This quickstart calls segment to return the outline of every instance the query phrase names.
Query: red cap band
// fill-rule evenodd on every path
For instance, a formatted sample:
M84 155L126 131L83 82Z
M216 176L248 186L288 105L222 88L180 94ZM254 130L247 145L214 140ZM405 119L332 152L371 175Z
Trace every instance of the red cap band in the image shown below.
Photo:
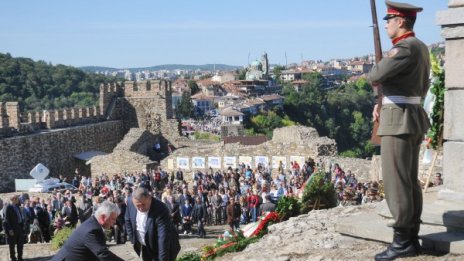
M387 13L387 15L393 15L403 17L416 17L417 13L418 12L409 12L397 10L392 8L388 8Z

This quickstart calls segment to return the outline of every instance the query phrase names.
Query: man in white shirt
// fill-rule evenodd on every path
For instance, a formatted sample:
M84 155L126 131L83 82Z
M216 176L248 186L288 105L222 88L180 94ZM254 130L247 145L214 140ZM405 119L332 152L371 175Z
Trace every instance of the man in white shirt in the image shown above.
M152 197L151 193L144 187L139 187L132 194L132 199L128 201L128 204L125 216L125 220L127 232L137 254L142 257L143 261L163 260L175 260L177 255L180 251L180 247L178 235L172 223L171 217L168 209L164 203L157 199Z

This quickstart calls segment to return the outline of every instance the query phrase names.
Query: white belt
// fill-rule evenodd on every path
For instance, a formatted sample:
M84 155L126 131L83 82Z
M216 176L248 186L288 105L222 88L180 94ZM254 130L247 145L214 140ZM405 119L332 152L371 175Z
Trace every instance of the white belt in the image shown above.
M383 96L382 103L385 104L420 104L421 100L421 97L419 96L412 96L408 97L404 96L385 96L384 98Z

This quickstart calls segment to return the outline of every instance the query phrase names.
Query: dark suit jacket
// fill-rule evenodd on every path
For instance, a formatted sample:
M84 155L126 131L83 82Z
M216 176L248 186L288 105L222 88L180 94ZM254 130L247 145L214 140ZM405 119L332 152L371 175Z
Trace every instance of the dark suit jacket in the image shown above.
M147 219L146 226L145 243L151 254L154 258L154 260L175 260L176 257L180 249L179 239L171 220L170 213L166 205L156 198L152 198L151 204ZM133 204L132 200L128 200L127 205L125 218L127 233L138 255L140 255L141 245L137 238L136 222L137 210Z
M60 250L50 261L125 261L109 251L106 245L105 235L101 226L98 222L94 215L92 216L78 227L72 234Z
M10 204L6 207L5 211L5 215L4 226L5 234L10 238L9 240L13 242L14 240L9 235L9 231L13 231L14 235L22 236L24 233L24 216L22 217L22 221L23 222L19 223L19 218L16 211L14 210L15 206L14 206ZM18 212L22 214L22 211L18 206Z

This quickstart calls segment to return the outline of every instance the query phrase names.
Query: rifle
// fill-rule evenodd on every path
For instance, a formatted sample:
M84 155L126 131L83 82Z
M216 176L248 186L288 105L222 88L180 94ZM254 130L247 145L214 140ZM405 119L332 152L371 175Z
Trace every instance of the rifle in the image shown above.
M373 28L374 43L376 63L379 63L382 58L382 52L379 32L377 18L377 14L376 9L375 0L370 0L372 16ZM379 127L379 120L375 121L374 120L374 124L371 139L371 143L374 145L380 145L381 141L381 137L377 136L377 131ZM381 85L376 85L378 86L373 86L374 92L378 105L377 110L380 115L380 110L382 103L382 92Z

